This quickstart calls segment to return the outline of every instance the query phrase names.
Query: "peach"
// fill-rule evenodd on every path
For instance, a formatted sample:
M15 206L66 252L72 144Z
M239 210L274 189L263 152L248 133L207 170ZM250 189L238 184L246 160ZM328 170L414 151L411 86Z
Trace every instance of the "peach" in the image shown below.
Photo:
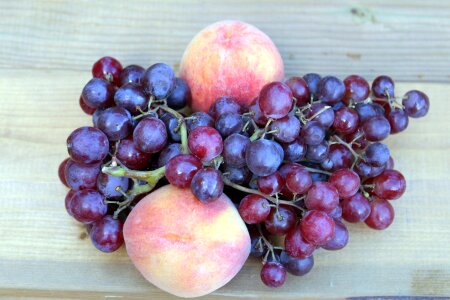
M243 266L250 252L250 239L248 231L235 207L228 197L224 194L215 201L207 204L200 202L192 193L190 189L180 189L171 185L167 185L153 192L144 198L137 204L128 217L124 225L124 236L127 252L136 267L149 282L170 293L182 297L195 297L207 294L221 287L231 280Z
M191 89L192 95L192 101L191 106L194 111L207 111L213 102L221 96L230 96L235 98L245 107L249 106L264 85L270 82L283 80L284 74L284 67L282 59L278 50L270 38L264 33L252 25L238 21L222 21L210 25L198 33L192 40L185 51L181 61L180 70L180 77L186 80Z

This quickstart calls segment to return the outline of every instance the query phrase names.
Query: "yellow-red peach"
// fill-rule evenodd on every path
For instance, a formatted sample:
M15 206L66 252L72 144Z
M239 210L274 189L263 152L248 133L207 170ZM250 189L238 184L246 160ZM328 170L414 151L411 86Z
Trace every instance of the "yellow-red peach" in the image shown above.
M207 294L221 287L231 280L240 270L248 257L250 250L250 239L248 231L235 207L228 197L224 194L215 201L207 204L200 202L192 193L190 189L181 189L171 185L167 185L153 192L141 200L134 208L128 217L124 225L124 236L127 253L136 267L148 281L165 291L180 297L195 297Z
M222 21L210 25L198 33L191 41L185 51L180 64L180 77L186 80L191 89L192 95L192 101L191 106L194 111L207 111L213 102L221 96L230 96L235 98L245 107L249 106L264 85L271 82L283 80L284 74L284 67L282 59L278 50L270 38L264 33L252 25L238 21Z

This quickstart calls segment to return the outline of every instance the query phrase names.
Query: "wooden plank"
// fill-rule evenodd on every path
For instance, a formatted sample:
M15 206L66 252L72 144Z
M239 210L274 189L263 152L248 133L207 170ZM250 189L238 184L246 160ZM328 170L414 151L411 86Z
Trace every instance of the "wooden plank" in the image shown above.
M297 1L292 0L274 1L205 1L201 0L187 1L72 1L0 1L0 69L88 70L96 59L107 54L115 56L127 64L139 63L149 65L160 60L177 66L184 49L195 33L208 24L223 19L238 19L252 23L267 33L278 46L285 62L287 75L311 72L344 76L355 72L371 79L378 74L391 74L396 80L450 82L450 1L432 0L427 1L413 0L407 2L382 0L374 1L317 1L313 0Z
M84 229L66 214L63 204L66 189L59 183L56 172L59 162L66 157L65 139L74 128L88 124L91 120L80 111L77 100L82 87L89 77L88 72L43 70L4 70L0 71L1 106L0 117L0 164L4 171L0 176L1 203L0 218L0 296L11 297L77 298L90 299L108 297L171 299L169 295L148 284L133 267L124 250L108 255L95 250L86 236ZM401 200L392 202L396 210L396 222L385 232L372 231L363 225L350 226L350 243L344 250L336 252L318 251L315 257L316 264L311 273L302 278L289 277L284 287L274 290L264 287L259 278L260 265L258 260L250 259L238 276L227 285L208 297L212 299L240 298L283 299L361 296L388 295L450 295L450 221L448 217L450 210L448 178L450 141L448 107L449 84L401 83L398 87L399 94L413 88L421 89L430 95L431 109L427 118L411 121L407 131L388 140L398 169L404 173L408 181L408 190Z

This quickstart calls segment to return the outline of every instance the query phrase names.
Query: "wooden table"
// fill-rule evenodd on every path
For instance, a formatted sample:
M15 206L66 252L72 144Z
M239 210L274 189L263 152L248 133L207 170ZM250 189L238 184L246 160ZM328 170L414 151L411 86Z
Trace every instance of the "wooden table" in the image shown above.
M408 190L400 200L393 202L396 212L396 222L384 232L370 230L364 225L350 226L350 243L344 250L336 252L317 251L314 271L302 278L289 277L284 287L274 290L264 287L259 278L260 262L251 259L235 279L208 297L212 299L252 298L291 299L302 297L395 296L440 295L450 296L450 120L449 115L450 75L450 1L408 1L408 5L393 4L386 0L370 4L363 1L302 1L230 1L226 3L211 1L194 1L190 3L171 1L108 1L99 2L27 1L0 1L0 165L3 170L0 181L0 296L12 297L79 298L124 297L128 298L167 299L172 297L147 283L133 267L124 250L108 255L99 252L92 247L82 226L69 218L64 209L63 202L66 191L56 176L58 163L66 157L65 139L74 128L91 123L90 119L78 109L78 95L89 78L90 64L103 55L113 55L126 64L137 63L147 66L158 61L170 63L176 67L185 45L198 30L216 20L231 18L250 22L267 32L279 47L284 59L288 76L313 71L343 77L354 72L372 80L376 74L388 74L398 81L398 95L414 88L425 91L431 99L431 109L427 118L411 121L406 132L388 139L397 167L407 178Z

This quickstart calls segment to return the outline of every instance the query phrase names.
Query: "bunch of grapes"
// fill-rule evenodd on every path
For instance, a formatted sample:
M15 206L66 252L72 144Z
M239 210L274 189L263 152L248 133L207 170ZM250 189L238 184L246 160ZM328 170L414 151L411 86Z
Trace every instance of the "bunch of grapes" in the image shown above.
M216 200L225 192L235 204L250 233L252 241L251 255L262 258L261 280L269 287L278 287L284 283L287 272L299 276L307 274L314 265L313 255L317 248L340 250L348 243L348 230L343 220L350 223L364 222L373 229L386 229L394 220L394 210L390 202L401 197L407 187L403 175L395 169L389 148L382 141L390 135L406 130L410 118L424 117L430 108L426 94L416 90L409 91L401 98L396 98L393 80L387 76L378 76L370 86L364 78L353 74L343 81L333 76L322 77L313 73L266 85L248 108L243 107L234 99L225 95L215 101L208 113L202 112L189 113L190 91L185 81L176 77L169 65L158 63L147 69L134 65L123 68L116 59L104 57L93 65L93 77L83 89L79 104L85 112L93 115L93 126L78 128L68 137L67 144L70 157L61 163L59 171L61 180L70 188L65 201L67 212L77 220L87 225L93 243L100 251L109 252L118 249L123 242L122 225L128 213L142 197L161 185L169 183L180 188L189 188L200 202L208 203ZM277 236L284 236L284 242L276 244Z

